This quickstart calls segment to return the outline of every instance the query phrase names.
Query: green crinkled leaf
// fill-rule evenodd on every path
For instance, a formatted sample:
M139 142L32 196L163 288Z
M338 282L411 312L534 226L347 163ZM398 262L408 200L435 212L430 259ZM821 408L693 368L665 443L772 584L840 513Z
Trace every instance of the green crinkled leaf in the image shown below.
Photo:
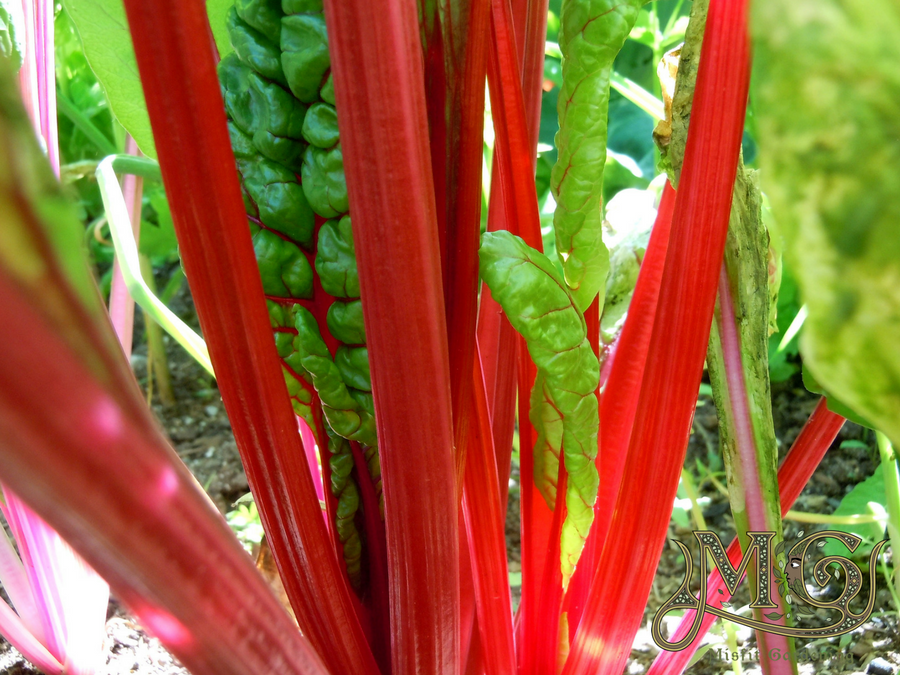
M349 302L335 301L327 312L326 320L329 331L337 340L346 344L353 345L365 344L365 330L361 300L356 300Z
M358 389L350 389L350 394L359 405L371 415L374 416L374 401L371 391L365 391Z
M534 464L543 471L533 477L545 498L551 493L547 467L552 467L552 445L560 435L557 419L561 419L561 448L567 474L566 513L561 539L561 565L564 585L568 583L582 550L593 519L593 506L599 485L595 463L599 422L596 390L599 384L599 363L588 342L586 324L572 294L548 258L507 231L482 234L480 253L480 271L494 298L500 304L514 328L525 338L529 353L538 369L540 392L532 394L532 402L540 404L537 411L532 411L531 418L538 428L539 442L547 446L547 451Z
M337 351L334 359L343 380L349 387L366 391L371 391L371 379L368 358L368 352L366 347L349 347L343 344Z
M143 153L152 158L156 158L156 152L135 56L122 0L64 0L64 5L81 38L85 56L105 92L114 116L135 140Z
M559 457L562 445L563 431L563 420L554 404L543 373L539 372L531 393L529 419L536 429L537 437L533 451L535 483L539 491L551 509L555 509L557 494L557 486L559 466Z
M295 349L300 355L301 362L305 370L309 375L321 401L324 415L330 427L337 433L345 438L358 441L366 445L376 445L377 441L374 416L356 401L348 389L323 340L315 319L309 311L299 306L296 311L295 326L298 335L294 338Z
M290 89L299 100L309 103L314 102L318 97L323 78L330 67L330 60L324 15L320 13L298 13L283 17L280 48L282 52L281 59L285 76Z
M351 584L356 589L361 588L361 541L355 523L355 516L359 509L360 500L357 486L351 475L354 466L354 462L350 446L347 440L333 433L331 429L327 429L328 436L329 464L331 471L331 492L338 501L336 513L336 529L343 548L343 556Z
M282 9L285 14L303 14L301 13L312 14L321 13L324 11L323 0L282 0Z
M332 296L342 298L355 298L360 296L358 273L355 255L350 216L345 216L339 220L331 220L323 224L318 233L317 250L315 266L324 290Z
M271 80L287 84L281 64L281 53L278 46L261 33L242 20L234 8L228 13L227 22L228 33L235 53L240 59L245 64L261 75Z
M326 150L310 145L304 155L301 175L303 188L310 205L317 214L325 218L332 218L346 213L349 209L349 203L341 147L337 146Z
M279 85L264 79L255 73L250 73L249 80L252 115L255 123L252 138L254 146L266 157L298 172L302 165L302 157L307 144L303 142L302 130L306 113L306 106L297 101L290 93Z
M316 426L312 413L312 385L301 379L304 373L299 355L294 348L293 341L293 333L294 313L290 306L283 305L267 300L267 306L275 339L277 351L284 364L283 372L294 412L308 423L312 427Z
M239 17L250 26L258 31L275 44L280 44L281 24L283 13L280 0L235 0L234 7Z
M608 255L602 240L602 196L603 172L606 161L610 77L614 61L637 19L644 0L563 0L559 44L563 55L562 64L563 83L558 97L559 131L555 139L559 154L551 176L551 185L557 205L554 220L557 250L563 265L566 282L572 290L579 309L585 311L596 296L603 293L609 266Z
M265 226L281 233L303 246L307 246L311 243L314 231L314 214L296 177L290 170L275 162L256 156L256 158L238 160L238 167L243 179L242 184L257 206L260 220Z
M325 102L333 106L336 105L334 91L333 79L330 73L325 83L322 87L319 93L321 99Z
M797 0L789 3L761 0L753 4L757 47L753 61L759 72L754 93L764 188L784 235L786 256L809 312L800 340L804 362L822 386L883 431L896 443L900 441L900 352L896 347L896 335L900 334L900 171L900 146L897 142L897 120L900 116L900 85L894 65L900 58L900 6L888 0Z
M313 289L313 271L305 255L296 245L281 238L277 234L251 224L251 234L265 294L271 296L285 298L311 298Z
M338 143L339 137L336 109L331 105L319 102L314 104L310 107L303 126L303 136L310 144L323 149L330 148Z
M237 124L233 119L229 119L227 123L234 156L238 159L253 159L258 157L258 152L254 145L250 136L239 128Z
M256 123L253 112L250 90L250 75L254 72L233 53L222 59L218 66L218 75L222 91L226 113L233 124L246 134L253 134ZM235 139L232 133L232 144L235 145Z

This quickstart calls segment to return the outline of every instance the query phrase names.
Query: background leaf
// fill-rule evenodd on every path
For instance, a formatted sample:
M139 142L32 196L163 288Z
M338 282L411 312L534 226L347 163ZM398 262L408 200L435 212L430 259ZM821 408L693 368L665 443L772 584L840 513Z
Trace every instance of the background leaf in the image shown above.
M833 515L840 516L863 514L870 514L868 502L875 502L885 507L886 500L885 491L884 473L880 467L876 467L875 473L871 476L857 485L843 498ZM871 549L870 541L878 541L882 539L885 529L878 523L864 523L857 525L832 525L827 529L851 533L863 537L865 541L857 548L855 555L859 555ZM841 543L830 538L822 550L825 555L837 555L850 556L847 548Z
M123 4L121 0L64 0L64 6L77 29L84 45L84 54L107 96L114 116L134 138L142 152L149 157L156 158L156 151Z
M220 60L233 51L226 27L226 21L227 13L234 4L234 0L207 0L206 6L210 24L218 51Z

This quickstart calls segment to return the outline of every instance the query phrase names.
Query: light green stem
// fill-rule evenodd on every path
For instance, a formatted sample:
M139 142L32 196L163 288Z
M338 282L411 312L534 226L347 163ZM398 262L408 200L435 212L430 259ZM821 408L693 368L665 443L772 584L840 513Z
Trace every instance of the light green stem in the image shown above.
M162 181L161 171L158 162L149 158L123 154L113 154L113 169L119 174L131 174L147 180ZM65 182L71 182L96 172L100 162L93 160L85 160L68 164L61 166L61 179Z
M109 156L97 166L97 179L107 216L111 236L125 283L134 301L180 344L211 374L215 375L204 340L153 294L141 275L138 248L133 235L125 201L114 167L121 164L117 156Z
M888 515L887 528L896 565L899 556L900 546L900 475L898 471L897 461L891 444L887 437L881 432L875 432L880 455L885 485L886 508ZM900 593L900 579L895 570L894 581L895 592Z
M682 484L686 494L691 503L691 507L692 517L694 521L695 528L698 530L707 530L708 528L698 501L698 493L690 473L687 469L683 469L681 474Z
M844 516L803 512L790 510L785 514L784 519L798 522L814 524L843 525L854 525L879 522L881 519L875 515L865 514L857 514Z
M146 310L143 310L147 340L148 354L148 362L147 369L148 383L152 382L151 377L155 374L160 400L165 405L171 405L175 403L175 398L171 382L171 377L160 327L153 319ZM157 294L150 259L144 254L139 255L142 275L152 293ZM150 399L148 384L148 402Z
M781 352L784 351L793 339L799 332L803 325L808 315L808 309L807 305L803 305L797 313L794 319L786 331L777 348L777 352Z
M663 102L638 84L616 72L612 72L610 80L611 87L619 93L625 98L647 113L656 121L664 119L665 115Z

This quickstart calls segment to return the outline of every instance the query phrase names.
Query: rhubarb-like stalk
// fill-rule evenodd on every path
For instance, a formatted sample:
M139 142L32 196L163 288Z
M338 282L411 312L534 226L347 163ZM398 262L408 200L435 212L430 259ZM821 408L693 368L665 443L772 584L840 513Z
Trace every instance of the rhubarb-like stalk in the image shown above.
M7 246L0 249L0 351L0 475L5 483L113 584L117 594L192 672L219 675L230 673L324 673L319 660L262 581L219 513L164 439L137 387L110 325L80 244L84 232L39 149L24 110L17 104L11 76L0 64L0 194L5 205ZM18 516L12 516L15 530L24 531Z
M457 484L462 491L465 456L468 450L469 426L479 423L470 417L472 390L471 373L475 353L478 283L478 244L480 233L482 194L482 166L486 63L490 16L490 0L469 0L465 2L446 2L441 23L447 84L446 108L438 113L448 121L446 140L446 269L444 273L444 298L446 310L456 453Z
M439 241L429 143L420 34L415 3L373 3L366 0L326 0L325 6L341 137L350 202L377 422L386 512L387 555L391 589L392 664L395 674L437 675L460 669L460 618L458 502L455 473L447 339L442 288Z
M471 411L474 424L471 430L464 476L463 506L471 559L480 634L480 646L486 675L515 675L516 662L504 532L494 448L480 359L477 354L473 365Z
M676 196L671 184L666 183L623 329L616 342L616 351L607 355L609 378L600 399L600 427L597 465L601 480L595 509L595 520L583 554L582 563L576 570L566 599L570 637L574 638L588 595L599 555L606 541L627 458L628 446L647 359L668 247Z
M66 670L74 675L93 675L100 664L109 595L109 586L71 548L61 537L12 491L3 487L5 502L3 512L17 542L30 603L18 609L36 639L42 643L42 649L35 649L30 640L23 640L16 626L12 624L11 640L18 640L25 649L24 654L54 669L53 660L66 665ZM20 88L25 96L26 108L36 133L42 141L51 169L58 178L60 167L57 122L54 26L54 3L50 0L22 3L27 26L23 68L20 73ZM10 596L17 600L14 588Z
M718 302L707 361L720 423L720 434L727 472L730 502L739 540L749 543L748 531L770 531L776 533L776 542L783 539L775 471L777 448L771 412L763 407L770 400L767 361L760 364L754 361L767 344L768 294L758 294L760 276L764 284L767 277L768 238L763 231L747 232L760 224L758 220L749 219L732 228L731 234L739 243L737 247L741 260L724 264L720 274ZM756 631L761 652L760 661L767 675L795 673L793 642L787 637ZM779 597L772 597L779 606L779 624L785 625L786 603ZM783 656L776 660L769 656L773 649ZM736 298L742 310L740 320L736 315ZM754 611L758 620L763 621L763 609ZM729 266L737 277L733 283L730 278ZM765 250L755 246L765 241ZM754 242L752 235L764 235Z
M322 480L322 475L319 466L319 459L316 446L315 434L304 419L298 416L297 421L304 451L316 492L317 498L321 501L325 501L325 495Z
M485 379L491 412L495 449L497 453L501 501L505 515L508 492L508 481L516 413L516 365L518 361L518 347L517 336L499 306L492 298L486 285L482 284L481 304L479 318L479 342L482 352ZM542 97L544 51L547 15L547 0L512 0L511 7L518 56L520 65L526 124L533 169L536 159ZM494 155L492 166L492 179L489 209L488 230L511 229L504 210L505 199L503 195L498 153ZM518 232L518 223L512 222L513 230ZM523 424L531 424L526 418Z
M0 361L0 469L5 483L23 498L110 582L116 593L138 617L193 673L211 675L258 673L325 674L322 664L267 587L211 502L177 457L142 404L137 388L121 389L115 376L101 382L96 367L104 361L98 354L102 348L80 332L83 348L79 353L58 332L62 327L37 310L35 302L5 268L0 275L0 316L4 325L0 340L5 358ZM69 325L68 339L78 338L79 325ZM91 367L80 360L91 356L91 344L95 350ZM118 359L117 371L127 374L127 364Z
M670 243L650 346L651 359L647 363L629 448L629 455L610 530L616 533L615 546L605 546L592 585L591 595L563 671L564 675L621 673L640 623L665 536L687 445L713 315L719 270L722 262L743 127L749 81L749 44L747 32L747 1L712 0L710 7L685 159L674 215Z
M131 357L133 338L134 310L135 304L129 293L117 259L113 263L112 279L109 302L109 312L112 323L126 357ZM122 180L122 188L135 241L140 241L141 206L143 192L143 178L128 173ZM129 135L126 140L125 153L131 155L137 155L139 151L133 138ZM148 359L148 372L149 374L151 365Z
M822 398L790 449L778 472L779 493L782 517L789 511L818 466L845 422L844 418L828 410L826 398ZM659 654L648 671L648 675L679 675L684 672L706 633L717 619L715 615L707 613L703 619L699 633L693 642L683 650L675 652L664 651ZM717 568L707 579L708 597L718 597L730 601L730 596ZM673 643L682 639L688 634L695 616L694 610L687 610L670 639ZM731 564L737 566L741 557L740 543L736 537L726 550Z
M55 6L54 0L22 0L22 4L25 27L25 51L22 68L19 73L20 88L35 129L43 141L44 148L54 172L58 175L60 166L57 121L54 22Z
M74 675L93 675L98 671L102 658L109 590L107 585L71 548L55 531L26 505L19 497L8 490L4 490L5 506L4 513L18 543L23 564L31 586L43 625L43 640L49 651Z
M549 0L528 0L524 42L518 41L520 57L522 58L522 84L527 126L529 133L529 146L536 157L540 128L540 122L544 77L544 60L545 56Z
M183 262L223 398L264 528L300 628L333 672L365 675L378 670L356 615L349 586L331 545L299 436L276 351L235 167L215 65L211 40L197 39L210 33L204 4L171 0L126 0L125 4L160 163Z
M488 62L488 79L496 140L495 149L499 172L493 179L501 181L504 212L508 223L515 226L514 233L522 237L529 246L542 251L542 243L536 192L532 168L533 151L530 147L523 99L519 64L508 0L492 0L492 39ZM523 572L522 601L520 611L523 615L521 645L534 643L538 632L537 616L541 582L553 515L534 485L532 451L536 438L528 418L530 395L537 372L520 337L518 343L518 397L520 453ZM523 648L518 654L527 660L533 652Z

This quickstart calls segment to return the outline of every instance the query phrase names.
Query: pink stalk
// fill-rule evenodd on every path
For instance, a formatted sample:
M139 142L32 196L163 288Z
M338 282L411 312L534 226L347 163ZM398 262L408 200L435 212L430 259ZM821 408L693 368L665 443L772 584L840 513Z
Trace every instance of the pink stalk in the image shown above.
M112 323L126 357L131 357L133 339L134 309L135 304L129 293L121 272L118 259L114 260L109 305L109 312ZM135 240L139 241L140 234L141 206L143 190L143 179L133 175L126 175L123 179L123 193ZM129 135L126 140L125 150L127 154L136 156L140 153L133 138Z
M19 544L26 575L35 598L41 622L42 641L57 660L66 665L67 672L77 675L83 673L94 673L99 666L105 632L106 614L109 596L108 586L71 548L55 531L9 490L4 490L7 507L7 518Z
M0 631L10 644L14 647L31 663L46 675L63 675L63 666L46 648L35 636L33 632L24 624L20 616L5 603L0 602Z
M388 564L391 598L392 663L395 673L425 675L457 672L461 667L461 631L458 508L458 487L455 483L449 360L440 264L440 245L428 132L421 39L415 2L374 3L367 0L326 0L325 5L337 106L342 112L339 121L359 273L382 466Z
M12 605L25 627L42 646L45 641L44 636L43 624L24 564L4 531L0 540L0 581L10 600ZM20 541L20 535L11 518L7 507L4 502L1 507L4 517L8 523L15 539ZM0 633L6 634L0 626Z
M767 515L766 508L767 498L763 491L757 462L758 452L745 381L741 347L730 282L725 264L723 263L719 280L719 313L715 316L721 344L727 390L731 409L729 416L733 422L737 455L739 459L748 531L770 531L777 525ZM791 641L787 637L773 634L756 633L761 647L760 659L764 672L770 675L778 674L791 675L794 671L792 660L770 659L768 655L771 649L777 649L780 654L790 654ZM779 605L779 613L783 616L774 623L785 625L785 615L784 601L778 596L773 596L773 601Z
M789 511L816 469L825 453L833 442L845 422L844 418L828 410L826 398L822 398L795 441L778 472L779 493L782 517ZM697 638L685 649L675 652L664 651L659 654L649 670L647 675L679 675L684 671L700 644L702 638L716 620L716 615L707 613L704 617ZM713 570L707 581L707 596L730 600L730 596L718 570ZM694 610L687 610L669 641L673 643L680 641L688 634L695 616ZM737 537L728 547L727 554L732 565L738 566L741 556L741 549Z
M54 543L52 539L52 530L39 518L18 498L8 490L4 490L4 495L7 505L7 515L11 528L16 534L24 567L37 604L45 644L51 653L61 662L65 661L65 644L66 628L63 622L62 600L59 575L52 558Z
M727 270L723 263L719 280L719 300L721 313L717 318L717 325L722 345L726 380L732 411L741 470L744 476L744 489L747 493L745 501L749 530L754 531L763 531L769 529L764 506L765 498L760 489L760 480L758 467L756 463L756 447L743 371L740 343Z
M47 663L47 654L54 660L46 664L51 671L60 663L65 665L66 672L77 675L94 673L99 665L105 630L109 590L105 582L81 560L61 537L10 490L4 486L5 507L3 511L17 542L25 578L4 578L4 583L12 581L10 596L23 618L21 626L8 622L13 637L22 643L26 657ZM26 33L26 51L20 76L20 88L37 135L41 138L52 169L58 177L60 168L57 120L54 27L54 0L27 1L23 2ZM32 632L34 640L22 641L20 627L26 627ZM34 641L40 642L46 649L34 649ZM20 588L23 580L29 589Z
M22 67L19 74L20 86L25 103L33 124L42 141L54 172L59 175L59 160L56 100L54 22L54 0L22 0L25 29L25 50Z
M324 492L315 436L312 430L304 419L298 416L297 419L303 447L319 501L325 501L325 494Z
M476 356L473 366L473 397L470 402L472 418L475 423L471 429L464 475L463 510L470 553L480 636L480 642L486 675L513 675L516 671L516 659L503 524L497 477L497 469L480 356L476 342Z
M266 586L216 510L166 442L147 411L140 408L140 392L117 388L123 363L99 385L97 372L86 367L48 319L36 311L34 302L5 271L0 274L0 306L6 329L0 333L0 343L7 357L0 361L0 469L5 481L60 532L114 584L117 594L192 672L205 675L289 673L323 674L327 671ZM102 369L102 357L90 362Z

